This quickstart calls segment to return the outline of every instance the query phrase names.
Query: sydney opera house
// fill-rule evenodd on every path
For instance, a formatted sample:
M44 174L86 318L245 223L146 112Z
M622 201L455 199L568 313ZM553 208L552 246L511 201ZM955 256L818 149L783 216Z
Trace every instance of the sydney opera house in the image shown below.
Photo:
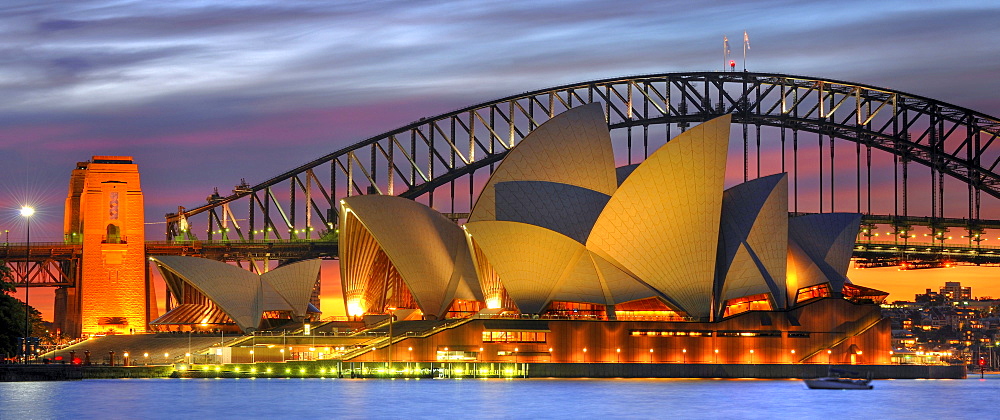
M438 321L433 331L392 340L390 360L421 361L446 360L568 362L840 363L888 364L890 357L890 330L877 305L886 294L851 283L846 276L860 221L860 214L838 213L789 216L787 175L778 173L724 189L730 122L728 114L696 126L674 138L637 165L617 167L603 107L595 103L571 109L541 125L510 151L485 185L463 225L418 202L394 196L366 195L343 198L340 219L340 265L344 299L350 316L393 314L399 320ZM354 360L382 360L386 355L372 351Z

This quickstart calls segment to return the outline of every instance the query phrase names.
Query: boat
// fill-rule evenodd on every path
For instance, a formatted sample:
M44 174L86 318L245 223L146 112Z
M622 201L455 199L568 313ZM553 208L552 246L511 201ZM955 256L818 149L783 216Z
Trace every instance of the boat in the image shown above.
M805 379L804 382L809 389L873 389L871 372L868 372L863 379L861 373L831 368L828 376L811 379Z

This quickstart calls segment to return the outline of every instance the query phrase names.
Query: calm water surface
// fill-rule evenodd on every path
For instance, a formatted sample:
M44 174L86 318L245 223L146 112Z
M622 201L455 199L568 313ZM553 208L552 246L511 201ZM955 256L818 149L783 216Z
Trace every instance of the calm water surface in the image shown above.
M362 380L358 379L139 379L54 382L0 383L0 419L125 418L162 419L193 418L544 418L787 418L959 418L1000 419L1000 375L988 375L984 381L975 376L965 380L877 380L873 391L807 390L801 381L785 380L565 379Z

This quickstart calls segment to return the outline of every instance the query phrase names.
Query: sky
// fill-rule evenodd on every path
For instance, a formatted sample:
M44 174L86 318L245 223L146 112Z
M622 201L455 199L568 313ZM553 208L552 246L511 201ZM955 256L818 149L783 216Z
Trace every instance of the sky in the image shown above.
M22 241L24 226L15 211L23 203L32 203L40 210L32 225L32 241L60 241L63 205L73 164L96 155L133 155L142 175L149 239L161 238L163 214L200 205L215 187L226 193L243 178L253 185L339 148L418 119L511 94L574 82L624 75L721 69L722 36L727 34L739 61L743 30L751 37L748 70L847 80L924 96L1000 116L1000 25L995 24L1000 5L994 1L738 1L660 1L656 2L554 1L214 1L5 0L0 9L0 225L15 241Z

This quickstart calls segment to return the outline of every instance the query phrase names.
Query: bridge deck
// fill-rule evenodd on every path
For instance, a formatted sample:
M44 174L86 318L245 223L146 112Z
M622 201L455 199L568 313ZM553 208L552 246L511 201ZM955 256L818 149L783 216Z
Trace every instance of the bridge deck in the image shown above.
M900 239L896 241L878 241L860 240L855 245L853 255L858 266L865 267L899 266L917 268L930 268L962 265L1000 266L1000 246L969 244L914 242ZM259 241L198 241L176 242L146 242L146 255L167 255L190 256L233 262L243 262L257 260L293 260L317 258L336 259L338 254L338 241L279 240ZM31 274L28 287L49 287L74 286L73 269L61 263L78 261L82 255L82 244L32 243L30 249ZM22 279L27 248L23 243L12 243L0 247L0 260L6 261L13 269L15 278Z

